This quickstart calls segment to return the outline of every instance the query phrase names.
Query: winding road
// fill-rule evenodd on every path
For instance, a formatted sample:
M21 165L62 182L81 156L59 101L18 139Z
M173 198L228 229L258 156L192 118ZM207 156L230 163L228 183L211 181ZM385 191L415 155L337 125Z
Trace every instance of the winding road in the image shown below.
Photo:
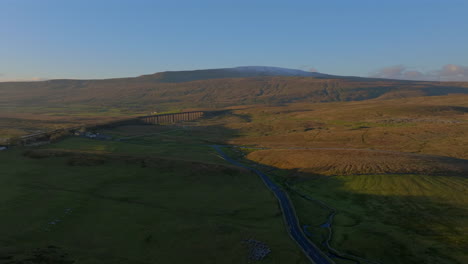
M313 263L320 264L332 264L335 262L332 261L323 253L309 240L303 232L300 226L294 210L293 206L286 193L281 187L276 184L265 174L257 169L246 166L231 158L225 153L224 153L219 145L213 145L212 147L217 151L220 156L228 162L236 166L244 168L249 170L260 176L263 181L266 185L274 194L280 203L288 233L298 244L307 256Z

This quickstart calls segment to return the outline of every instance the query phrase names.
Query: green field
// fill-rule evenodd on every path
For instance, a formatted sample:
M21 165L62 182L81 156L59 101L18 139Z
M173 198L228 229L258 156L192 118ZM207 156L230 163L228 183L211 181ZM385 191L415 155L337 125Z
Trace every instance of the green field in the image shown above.
M182 140L174 139L186 137L180 132L173 131L162 136L155 135L135 138L126 142L100 141L81 138L68 138L58 143L34 149L36 158L26 157L20 148L0 153L0 225L0 263L22 263L27 259L45 259L51 263L72 263L65 260L81 263L248 263L248 248L241 242L245 239L253 238L267 243L273 252L261 263L309 263L300 250L285 231L280 210L273 195L266 189L260 179L254 175L225 164L208 146ZM123 132L116 130L116 134L123 136ZM48 156L42 153L57 153Z
M333 235L330 245L339 251L381 263L467 263L466 245L468 244L468 179L460 177L445 177L414 175L360 175L356 176L347 176L327 177L319 176L290 182L294 190L324 202L338 211L333 226ZM327 229L321 227L330 211L317 203L308 200L291 191L292 198L302 224L308 226L308 231L316 235L310 237L319 245L327 235ZM353 262L337 260L340 264Z
M339 252L338 255L356 260L360 258L361 262L389 264L396 263L432 263L462 264L468 262L468 255L465 251L468 240L468 178L460 176L434 176L409 174L361 175L334 176L314 175L296 170L284 170L256 163L240 152L247 153L258 151L254 149L234 148L228 151L231 156L265 172L288 191L296 210L301 225L310 239L325 252L330 252L324 244L329 235L329 230L325 224L334 208L336 214L332 223L332 234L330 246ZM334 257L333 260L338 264L349 264L358 262Z
M297 246L286 233L281 213L275 198L255 175L226 163L210 146L230 143L244 148L225 148L226 153L270 174L279 183L289 190L300 221L312 240L326 251L322 244L328 233L327 228L322 227L331 211L315 201L305 199L304 195L319 200L336 209L331 246L345 255L352 255L382 264L402 263L459 264L468 263L467 247L468 243L468 179L463 174L467 153L466 114L457 101L433 119L434 98L418 105L419 112L404 111L400 114L390 100L386 106L379 102L326 104L241 108L195 121L168 126L138 125L99 128L97 132L111 136L113 140L102 141L72 136L55 143L34 148L17 148L0 153L0 225L0 264L15 263L34 257L68 259L81 263L248 263L248 248L241 241L252 238L268 243L273 252L260 263L309 263ZM417 170L416 165L442 169L445 176L428 176L432 170ZM334 258L337 264L357 263L352 261ZM448 162L457 168L453 170L446 169ZM325 168L315 172L310 168ZM348 171L347 176L339 171Z

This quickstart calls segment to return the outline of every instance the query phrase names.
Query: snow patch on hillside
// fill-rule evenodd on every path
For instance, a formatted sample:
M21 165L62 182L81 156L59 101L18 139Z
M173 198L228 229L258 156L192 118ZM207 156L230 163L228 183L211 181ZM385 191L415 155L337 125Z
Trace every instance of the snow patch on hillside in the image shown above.
M279 67L259 66L241 66L243 67L238 67L226 69L226 70L235 71L241 73L248 73L257 75L276 76L274 75L283 76L318 76L322 74L315 72L309 72L301 70L284 68Z

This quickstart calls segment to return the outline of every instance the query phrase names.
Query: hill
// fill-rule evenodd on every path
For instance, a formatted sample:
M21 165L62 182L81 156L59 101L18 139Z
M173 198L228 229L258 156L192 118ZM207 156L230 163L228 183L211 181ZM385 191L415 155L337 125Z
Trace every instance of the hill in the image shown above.
M302 148L369 149L445 156L468 160L468 95L450 95L446 96L418 97L387 100L376 100L353 102L341 102L310 104L301 103L270 107L264 106L246 107L232 111L232 117L224 121L226 126L237 131L240 136L229 140L232 145L249 145L267 148L294 149ZM336 152L326 152L330 155Z
M423 82L335 76L289 69L262 67L242 67L238 68L172 72L166 72L138 77L100 80L52 80L40 82L18 82L0 83L0 108L17 111L20 107L58 107L80 105L110 107L142 111L153 110L160 111L187 108L217 108L236 105L257 104L280 104L298 102L313 102L355 101L373 99L385 99L454 94L468 94L468 83L434 82Z
M314 77L332 77L334 76L315 72L310 72L299 70L276 67L256 66L246 66L242 67L214 69L188 71L170 71L152 74L153 75L144 75L143 78L147 78L151 80L156 80L160 82L173 83L194 81L197 80L218 79L223 78L240 78L266 76L291 76Z

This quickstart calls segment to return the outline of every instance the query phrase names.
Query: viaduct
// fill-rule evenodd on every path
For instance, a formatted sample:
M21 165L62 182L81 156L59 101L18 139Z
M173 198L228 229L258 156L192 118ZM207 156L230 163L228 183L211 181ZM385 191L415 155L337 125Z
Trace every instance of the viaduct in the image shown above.
M24 136L20 137L13 145L19 144L20 145L28 145L33 144L37 142L47 142L63 136L69 135L83 128L90 130L105 127L109 127L130 124L148 124L159 125L174 124L178 122L188 121L192 121L200 118L209 114L215 113L217 111L190 111L192 112L187 112L164 114L159 114L144 116L122 120L104 124L83 126L77 127L64 128L56 130L46 132L42 132Z
M168 124L175 123L183 121L192 121L200 118L204 116L206 112L202 111L194 111L190 112L186 112L178 113L167 114L153 115L139 117L137 118L145 123L152 124Z

